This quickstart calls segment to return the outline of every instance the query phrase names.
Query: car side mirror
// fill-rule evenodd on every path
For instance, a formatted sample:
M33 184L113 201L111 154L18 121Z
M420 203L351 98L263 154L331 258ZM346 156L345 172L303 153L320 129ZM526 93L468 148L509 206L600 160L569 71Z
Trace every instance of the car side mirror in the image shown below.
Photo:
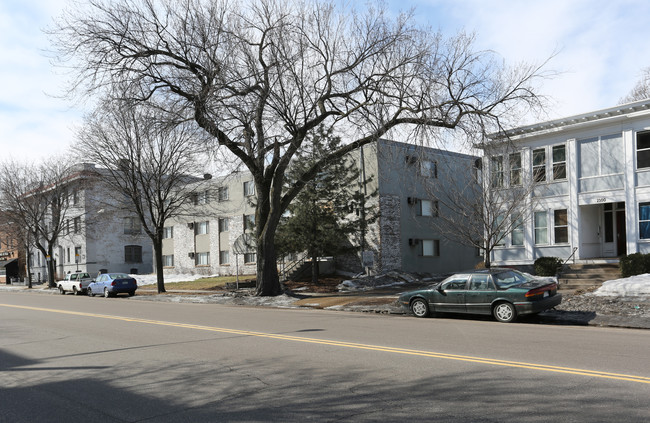
M440 293L444 292L444 288L443 290L442 285L438 285L436 289L440 292L442 292Z

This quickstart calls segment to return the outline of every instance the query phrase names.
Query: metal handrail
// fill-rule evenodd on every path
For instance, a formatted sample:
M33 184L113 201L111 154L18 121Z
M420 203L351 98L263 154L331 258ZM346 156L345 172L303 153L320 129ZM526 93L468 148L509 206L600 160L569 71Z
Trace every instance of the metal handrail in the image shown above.
M282 271L282 279L283 281L287 280L287 275L300 266L306 261L307 256L307 252L303 252L299 257L298 259L293 261L287 266L283 266Z

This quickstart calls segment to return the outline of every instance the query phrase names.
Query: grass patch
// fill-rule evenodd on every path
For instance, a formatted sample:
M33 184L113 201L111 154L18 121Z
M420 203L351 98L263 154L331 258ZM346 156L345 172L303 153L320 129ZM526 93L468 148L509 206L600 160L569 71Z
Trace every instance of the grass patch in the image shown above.
M227 283L236 283L236 276L223 276L221 277L211 277L203 278L191 281L177 282L165 282L165 289L190 290L217 290L224 289ZM239 281L242 282L254 279L254 275L240 275Z

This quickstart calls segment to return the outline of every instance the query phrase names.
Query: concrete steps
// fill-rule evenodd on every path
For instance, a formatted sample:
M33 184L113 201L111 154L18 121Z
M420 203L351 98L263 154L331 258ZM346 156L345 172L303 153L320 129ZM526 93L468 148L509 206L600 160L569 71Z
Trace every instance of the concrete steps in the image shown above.
M600 264L577 264L565 265L560 274L558 279L561 290L586 290L600 287L604 281L620 278L620 268L618 263L604 263Z

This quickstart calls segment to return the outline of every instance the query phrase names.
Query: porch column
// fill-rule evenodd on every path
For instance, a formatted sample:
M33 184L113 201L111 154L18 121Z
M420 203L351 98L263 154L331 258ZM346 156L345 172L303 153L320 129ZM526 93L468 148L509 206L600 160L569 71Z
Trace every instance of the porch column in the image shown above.
M632 129L623 130L623 141L625 153L625 176L624 180L626 227L626 244L627 254L638 253L638 205L636 200L635 171L635 152L634 133Z
M578 166L577 145L577 140L575 138L566 140L567 156L567 178L569 194L568 212L569 240L572 251L576 246L578 249L574 256L574 260L581 258L580 240L580 236L582 229L581 225L579 201L578 202L579 186Z

